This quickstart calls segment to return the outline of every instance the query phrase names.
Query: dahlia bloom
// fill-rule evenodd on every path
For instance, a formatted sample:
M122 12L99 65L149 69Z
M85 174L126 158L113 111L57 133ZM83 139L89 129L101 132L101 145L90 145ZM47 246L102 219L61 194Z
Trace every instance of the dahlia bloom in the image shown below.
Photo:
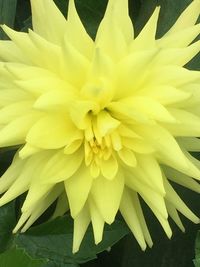
M104 223L112 224L119 210L143 250L148 246L152 247L152 240L141 208L140 197L144 200L157 218L169 238L172 234L168 219L169 215L184 232L178 211L196 224L200 221L184 203L173 188L170 181L200 193L200 185L195 179L200 180L200 163L189 152L200 151L200 104L200 72L189 70L184 67L200 50L200 41L192 43L200 32L200 24L195 25L200 12L200 0L194 0L186 9L167 33L159 39L155 38L159 13L158 6L138 36L134 37L133 26L128 14L128 0L109 0L105 15L99 27L94 41L89 37L80 20L73 0L69 1L67 21L57 8L52 0L31 0L33 21L33 29L27 33L17 32L4 25L2 27L11 40L0 42L0 147L20 146L11 165L0 179L0 191L3 195L0 200L0 205L4 205L28 190L22 209L22 215L13 232L26 231L41 214L57 199L57 204L53 217L62 215L69 209L74 221L74 232L73 251L77 252L88 226L91 222L93 227L95 243L99 243L102 239Z

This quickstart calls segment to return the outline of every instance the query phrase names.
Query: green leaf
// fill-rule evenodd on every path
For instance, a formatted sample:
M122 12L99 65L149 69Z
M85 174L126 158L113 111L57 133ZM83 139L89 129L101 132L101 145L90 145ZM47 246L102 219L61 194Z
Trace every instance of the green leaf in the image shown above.
M195 267L200 267L200 231L198 231L198 232L195 244L195 256L196 256L194 261Z
M200 258L198 259L196 259L193 261L195 265L195 267L200 267Z
M87 31L92 38L95 38L96 32L99 24L102 19L103 18L107 3L107 0L96 1L92 0L77 0L75 1L76 3L77 9L83 23Z
M63 14L66 18L67 13L68 1L69 0L54 0L55 3L60 10Z
M32 17L31 16L29 17L23 22L23 26L20 30L20 31L27 32L28 32L28 29L32 29Z
M16 10L17 0L0 0L0 24L5 24L11 27L15 26L14 25L15 17ZM6 35L4 34L2 30L0 30L0 39L8 39Z
M59 264L53 261L49 261L48 259L36 259L32 258L22 249L16 246L9 249L0 255L0 261L1 267L78 267L78 265L76 264Z
M161 9L158 24L157 37L160 38L163 34L167 32L174 23L179 16L183 11L192 1L193 0L184 0L180 1L168 0L140 0L141 4L139 7L138 14L136 17L134 25L135 25L136 34L138 34L144 26L152 14L156 6L161 6Z
M72 252L73 230L73 222L70 216L65 216L32 228L24 234L18 234L15 239L15 244L20 247L24 249L30 255L34 258L43 258L54 261L60 264L77 263L83 263L96 258L96 255L110 247L118 241L129 232L128 227L124 223L120 221L116 221L110 226L106 226L104 230L104 236L103 240L100 244L96 246L93 239L93 232L90 226L83 241L80 249L78 253L74 254Z
M15 206L14 201L1 207L0 208L0 252L2 252L8 248L11 242L13 237L12 232L12 228L13 230L15 223L16 225L15 212Z
M196 242L195 252L196 258L200 258L200 230L197 235Z
M27 29L24 29L26 27L28 18L31 16L31 11L30 0L18 0L17 3L16 15L15 19L15 23L14 28L19 31L23 29L24 30L23 31ZM31 20L29 21L31 22ZM29 24L31 25L31 23Z
M19 249L16 247L8 250L2 254L0 254L0 259L1 267L39 267L43 267L45 262L44 260L38 260L32 259L21 249Z
M108 0L102 0L98 1L90 0L75 0L75 2L79 16L81 17L81 21L82 21L89 35L93 38L95 38L96 32L99 24L104 15L104 14ZM54 0L54 1L65 17L67 15L67 11L68 1L64 0Z

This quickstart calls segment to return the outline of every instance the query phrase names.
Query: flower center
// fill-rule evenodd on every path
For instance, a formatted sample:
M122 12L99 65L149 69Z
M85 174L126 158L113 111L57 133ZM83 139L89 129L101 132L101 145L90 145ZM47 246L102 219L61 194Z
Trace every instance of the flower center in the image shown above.
M84 154L85 164L90 170L92 177L97 178L100 174L109 179L113 179L118 171L118 164L120 162L133 167L136 165L136 159L134 151L133 151L138 142L138 136L130 129L119 120L113 117L107 109L100 107L98 102L86 99L88 100L73 102L71 108L71 118L76 126L77 130L81 134L76 137L74 135L74 140L76 140L70 148L70 153L72 152L71 147L73 150L83 145L84 149Z
M90 112L89 116L87 126L84 132L84 142L85 162L86 166L90 166L90 170L93 177L97 177L100 172L104 172L103 167L104 169L105 162L110 162L115 160L114 150L119 151L122 147L122 146L119 134L117 132L120 122L112 117L107 111L103 110L96 115Z

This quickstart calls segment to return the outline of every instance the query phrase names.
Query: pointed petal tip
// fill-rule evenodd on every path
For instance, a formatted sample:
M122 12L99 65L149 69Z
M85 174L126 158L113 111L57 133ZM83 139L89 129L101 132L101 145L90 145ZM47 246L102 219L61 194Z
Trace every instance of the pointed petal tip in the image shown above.
M0 26L4 31L4 28L10 28L5 24L0 24Z
M171 228L170 230L167 234L166 232L168 239L169 237L170 241L173 235Z
M72 253L75 254L79 251L80 246L75 246L73 243Z
M27 229L23 228L22 228L20 232L21 233L25 233Z
M25 233L28 229L30 227L25 225L21 230L20 232L23 233Z
M149 248L152 248L153 246L154 245L152 239L150 243L150 241L147 242L149 243L147 243Z
M13 234L16 234L19 230L21 226L18 226L18 223L12 231Z
M162 6L156 6L152 15L153 18L154 16L158 18L156 19L158 19L160 13L161 7Z
M141 245L140 243L140 246L142 250L142 251L146 251L147 247L146 243L142 243Z
M181 226L180 229L184 234L186 231L184 226Z
M113 218L106 218L106 221L104 217L104 219L107 224L110 225L115 221L115 218L111 217Z
M195 224L199 224L200 222L200 218L196 217L193 221Z
M98 237L100 238L95 238L95 245L97 245L102 241L102 237Z

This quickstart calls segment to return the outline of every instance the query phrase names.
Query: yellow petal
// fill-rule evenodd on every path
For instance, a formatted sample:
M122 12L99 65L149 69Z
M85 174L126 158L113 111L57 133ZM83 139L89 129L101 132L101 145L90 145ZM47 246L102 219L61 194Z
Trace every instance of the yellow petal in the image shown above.
M128 105L125 103L118 101L120 102L111 102L107 107L107 108L112 116L116 118L118 120L125 120L129 122L131 123L129 124L133 124L137 122L144 123L149 123L149 120L145 114L142 114L137 111L132 105Z
M69 104L72 99L72 92L74 91L66 91L71 89L71 87L66 84L65 87L66 90L62 90L58 91L59 89L57 86L56 90L47 91L49 92L43 94L36 100L34 104L34 108L41 110L48 111L66 111Z
M146 86L147 84L151 86L157 85L155 86L161 85L168 84L169 86L178 87L197 81L200 79L200 73L197 71L188 70L184 68L178 66L168 65L170 66L165 66L157 68L151 72L150 73L149 78L148 76L144 84Z
M167 218L164 218L154 207L150 206L151 209L154 214L160 223L168 238L171 239L172 235L172 231Z
M172 115L177 121L177 123L171 124L165 123L163 124L166 129L174 136L193 136L195 137L200 136L200 118L197 116L191 113L184 110L173 108L169 108L169 110Z
M18 62L28 64L30 63L27 59L23 54L12 41L8 40L10 41L5 40L1 40L0 43L0 56L1 60L9 62Z
M34 31L49 41L54 43L57 44L61 44L63 37L64 34L66 30L66 21L64 17L55 4L52 0L47 1L45 0L31 0L32 17L33 27Z
M163 179L161 171L159 164L155 158L153 156L141 155L138 154L137 157L138 163L141 168L143 168L144 172L145 173L152 184L153 186L159 190L161 194L165 194L165 191L163 183Z
M144 237L139 220L137 214L135 207L130 195L129 191L126 188L123 193L120 205L120 211L125 220L135 237L142 249L143 250L147 249L146 248L146 243Z
M79 129L87 129L89 124L91 124L91 120L92 119L88 118L88 113L92 110L96 108L96 106L94 102L90 101L75 101L71 103L70 115L73 122Z
M53 185L49 184L48 185L44 184L39 184L39 180L37 180L37 177L33 177L36 178L32 180L29 188L28 193L21 209L22 212L25 212L29 210L30 209L34 209L35 207L35 206L39 205L39 204L46 195L53 190ZM37 168L41 168L38 163ZM40 179L42 178L39 175ZM44 165L44 162L43 163Z
M123 102L124 103L130 106L132 105L137 112L139 113L143 113L151 119L154 119L159 121L168 122L172 122L172 123L176 121L167 109L162 105L158 102L154 100L151 98L145 97L141 97L137 96L135 97L129 98L122 100Z
M118 151L118 154L121 160L127 165L131 167L135 167L137 164L137 160L135 155L131 150L124 148L122 148L122 149Z
M93 160L93 161L90 166L90 173L93 178L97 178L99 176L100 172L100 168L97 163Z
M29 29L29 33L18 32L13 30L5 25L2 26L3 29L10 38L17 46L21 51L23 51L24 56L29 60L31 65L33 64L39 67L42 67L52 71L60 75L60 71L61 55L61 51L60 47L57 46L52 43L49 42L34 32L30 30ZM57 68L54 68L56 64ZM51 57L48 56L51 55Z
M93 54L94 45L92 40L85 30L83 25L79 17L75 7L74 0L70 0L69 2L68 11L66 32L66 36L70 43L77 48L80 52L82 54L89 58L91 58ZM81 43L80 41L81 39Z
M35 123L28 133L26 140L29 144L35 146L39 148L50 149L54 149L63 147L68 144L68 143L70 139L73 135L76 129L75 128L67 117L61 114L59 115L49 115L45 116Z
M16 63L7 63L9 62L5 63L5 69L11 74L15 81L18 80L26 81L30 80L41 79L45 79L46 77L46 81L48 79L57 78L56 82L57 81L58 83L58 77L52 72L48 71L48 70L41 67L32 66L24 64ZM31 86L31 81L30 84ZM55 82L54 85L55 87ZM44 92L42 91L39 92ZM51 84L50 82L49 84ZM24 87L23 89L25 89ZM41 90L41 88L39 89Z
M17 102L6 106L2 109L0 109L0 124L5 124L9 123L13 120L14 120L23 115L30 112L32 109L33 103L35 102L31 101L19 101Z
M180 66L183 66L196 56L199 53L200 49L200 41L198 41L188 46L190 47L180 48L167 48L160 51L154 61L154 63L159 64L163 64L167 65L172 64Z
M70 155L65 155L62 149L60 150L59 150L55 153L52 156L46 163L42 172L41 175L43 179L42 183L47 184L53 184L61 182L69 178L70 177L77 171L81 164L83 160L83 151L80 149L74 153Z
M93 228L95 243L96 245L102 241L104 225L104 221L95 204L92 198L90 196L89 202L89 206L91 219Z
M134 151L135 152L142 154L150 154L156 151L155 150L150 144L151 143L148 143L142 139L140 140L141 139L129 138L123 138L122 142L123 146L124 146Z
M14 120L0 130L0 146L11 146L25 143L25 139L28 132L32 126L37 120L41 118L41 113L35 112L34 113L32 112L27 115L21 116L21 117Z
M147 23L146 24L135 40L132 43L131 47L131 51L140 50L154 47L155 45L155 40L157 27L158 17L159 17L160 7L156 7L155 11L154 12Z
M163 163L169 164L171 166L177 169L177 168L181 168L183 169L187 168L187 161L185 157L178 144L172 135L166 130L162 127L156 125L154 126L139 126L135 127L135 131L151 144L153 145L158 152L159 158L161 158ZM171 157L171 155L176 155L176 157Z
M111 139L112 145L115 151L119 151L122 147L121 138L117 131L115 131L110 135Z
M89 67L89 62L87 58L83 55L73 46L68 41L66 36L63 43L62 47L63 61L63 65L64 69L63 74L65 79L76 86L79 87L83 86L84 83L87 76L87 72Z
M194 0L182 13L179 17L175 23L166 34L167 35L169 35L173 33L177 33L177 32L185 29L186 28L194 25L199 17L200 13L200 1L198 0Z
M30 217L27 221L25 225L23 227L21 231L22 233L26 231L43 213L44 212L48 209L50 205L54 202L63 191L63 186L61 185L57 185L54 189L50 191L48 195L43 198L45 199L41 199L40 204L34 207Z
M199 35L200 31L200 24L193 26L184 29L179 32L176 32L170 35L165 36L157 41L157 43L158 47L165 48L182 48L186 47Z
M43 94L50 93L50 92L55 90L55 88L61 89L65 89L63 90L70 88L67 84L56 78L49 76L44 76L42 77L38 77L33 79L21 80L16 80L15 83L18 87L24 90L31 95L36 96L38 96L42 98L44 98ZM36 103L36 108L37 106L37 101ZM40 98L38 100L39 103L40 99ZM24 71L22 70L21 70L22 72Z
M133 190L139 193L149 207L155 209L163 218L167 218L167 212L163 196L163 194L162 194L156 190L155 190L153 185L150 187L145 180L144 174L135 170L129 170L129 172L126 171L125 180L126 185ZM145 178L148 179L148 177Z
M19 158L18 153L17 153L14 158L12 164L10 166L4 173L1 177L0 180L0 191L1 195L3 193L10 188L10 187L14 182L22 171L23 167L25 163L25 161L23 161Z
M61 67L61 51L60 47L57 46L52 43L48 42L48 41L37 34L33 31L29 29L29 31L28 35L35 48L37 49L36 52L38 54L36 59L37 61L32 57L32 59L36 64L36 66L46 67L47 69L60 75ZM56 68L55 69L55 64L58 67ZM30 55L30 50L29 53L28 55ZM50 57L48 56L51 55Z
M185 168L180 169L179 167L175 168L177 170L184 173L189 176L194 178L198 180L200 180L200 161L198 160L194 157L187 151L182 147L181 148L181 149L185 156L186 164Z
M50 194L43 199L41 200L40 205L38 205L27 211L23 213L22 214L17 224L13 230L13 233L16 233L22 226L25 222L25 224L22 229L21 232L25 232L42 214L57 198L62 191L63 190L62 186L58 186L60 187L55 188Z
M83 143L83 140L82 139L78 139L73 141L72 142L72 143L68 145L64 148L64 154L68 154L67 155L75 153L80 147Z
M129 0L109 0L105 15L104 14L104 18L110 19L108 18L113 15L116 22L119 28L121 28L122 33L123 33L125 38L128 44L133 38L133 34L134 35L133 31L133 27L132 22L129 16L128 1Z
M23 51L25 58L27 58L30 63L33 61L34 62L38 55L37 50L34 46L29 37L27 33L19 32L13 30L7 26L5 25L3 25L1 26L3 30L14 43L20 51L21 52ZM31 50L31 55L30 53Z
M171 202L166 201L167 210L170 216L182 231L185 232L185 229L182 223L178 213L174 206L170 203Z
M101 172L104 178L105 177L106 179L113 180L111 179L116 179L116 177L118 169L118 163L115 157L111 155L109 158L110 159L104 160L102 158L100 165Z
M127 48L127 44L121 28L118 23L116 13L120 14L119 13L118 7L117 7L119 0L115 1L110 3L109 2L107 11L104 17L99 26L96 36L95 42L97 47L99 47L115 61L117 61L121 58L126 55ZM117 12L114 11L117 10Z
M105 111L102 111L98 114L97 119L97 126L99 131L102 136L109 134L120 125L120 121L117 120L111 117L109 113Z
M74 217L74 226L73 243L73 253L74 253L78 252L80 245L85 234L91 219L90 220L90 215L88 205L86 204L84 208L81 211L75 219Z
M164 182L166 190L166 199L178 210L185 216L189 219L195 223L199 223L200 220L199 219L185 204L178 195L172 187L167 180L166 178L164 181Z
M193 152L197 152L200 151L200 140L199 138L191 137L178 137L177 140L179 144L185 148L185 150Z
M189 101L188 100L191 96L190 92L185 92L184 90L180 90L174 87L165 85L157 85L153 86L148 86L144 88L140 91L137 93L140 95L153 98L154 99L161 104L165 106L165 105L176 104L185 100Z
M26 92L19 89L3 89L1 90L0 91L0 106L2 107L10 105L15 103L19 101L19 102L23 101L27 101L33 99L33 96L32 96Z
M114 66L113 62L110 57L101 50L100 47L96 47L94 52L94 56L93 57L92 62L88 76L88 79L93 81L98 80L100 79L98 78L103 76L106 77L111 77L113 70Z
M198 193L200 193L200 184L190 177L189 176L175 170L169 167L165 166L164 168L164 172L166 176L169 180L174 181L174 182L192 190Z
M80 213L83 208L88 197L92 184L93 178L90 174L89 168L87 168L83 163L82 166L78 169L76 173L68 179L64 181L65 187L66 192L68 197L71 215L74 219Z
M143 233L145 240L150 248L153 246L153 243L147 226L143 213L139 200L138 195L136 193L132 192L131 193L132 201L133 201L136 211Z
M24 159L36 153L41 151L42 150L33 146L31 146L27 144L19 151L19 157L22 159Z
M94 180L93 185L91 191L92 196L100 213L106 223L110 224L114 221L116 214L119 208L121 198L123 190L124 184L124 178L122 173L118 171L118 173L113 180L109 180L101 176Z
M3 205L12 200L23 193L28 190L31 182L41 169L40 168L42 167L45 160L48 155L48 153L44 152L39 155L35 156L37 157L32 157L26 161L22 169L21 170L20 174L14 182L9 188L7 192L1 197L0 201L0 205Z
M132 96L135 93L139 86L138 85L142 82L143 82L145 71L150 64L154 58L157 51L156 49L149 49L147 50L137 51L128 55L128 56L121 60L118 65L116 69L115 78L115 84L116 88L115 92L114 99L117 100L124 98L128 96ZM132 77L131 79L129 78ZM134 78L134 83L133 81Z
M57 201L55 210L52 216L51 215L51 219L54 219L58 217L62 216L69 210L69 206L66 194L66 192L62 192L64 193L60 194L60 196L59 196Z

